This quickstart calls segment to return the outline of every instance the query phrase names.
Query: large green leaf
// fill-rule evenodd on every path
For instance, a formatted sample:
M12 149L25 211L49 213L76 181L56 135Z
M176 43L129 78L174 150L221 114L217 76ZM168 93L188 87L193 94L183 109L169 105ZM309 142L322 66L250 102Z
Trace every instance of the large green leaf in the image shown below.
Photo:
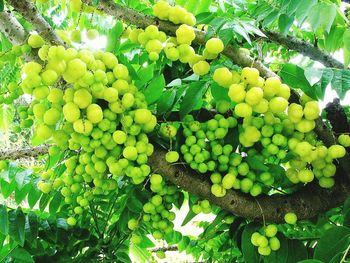
M157 106L157 113L159 114L163 114L167 112L171 108L174 103L175 98L176 94L176 90L174 89L164 91L158 101Z
M112 52L116 52L118 50L120 43L120 37L123 31L123 23L120 21L118 21L115 26L111 29L110 30L107 37L107 44L106 51Z
M333 89L337 92L338 96L342 99L344 99L346 93L350 88L350 70L348 70L334 69L334 75L331 84Z
M145 97L148 104L149 105L150 105L158 101L158 99L162 96L163 90L165 86L165 80L163 74L160 75L154 78L146 88L144 92Z
M181 118L183 117L194 109L197 103L201 102L204 90L205 90L206 86L204 82L202 81L198 81L190 84L182 101L180 107L180 114Z
M293 88L299 88L303 91L309 96L314 99L318 99L315 92L312 88L310 84L304 74L304 70L298 66L294 64L288 63L286 63L280 72L280 75L285 83Z
M317 259L326 262L330 262L334 256L341 252L345 251L345 250L350 244L350 228L342 226L337 226L327 230L319 241L315 249L314 255L314 259Z
M251 236L258 228L256 224L255 223L251 223L247 225L246 225L243 231L242 236L242 251L245 263L255 263L259 262L260 257L257 251L257 249L251 242Z
M282 14L279 16L278 23L279 28L280 32L284 35L287 35L288 32L293 23L294 19L294 17L292 17L286 14Z
M9 214L9 233L10 237L22 246L24 245L25 237L25 217L23 212L19 207L18 209L10 211Z
M8 233L8 216L7 207L4 205L0 204L0 233L4 234L2 235L7 235Z
M18 247L17 247L10 254L13 259L15 259L15 262L28 263L34 263L34 261L30 253L26 250L22 248Z

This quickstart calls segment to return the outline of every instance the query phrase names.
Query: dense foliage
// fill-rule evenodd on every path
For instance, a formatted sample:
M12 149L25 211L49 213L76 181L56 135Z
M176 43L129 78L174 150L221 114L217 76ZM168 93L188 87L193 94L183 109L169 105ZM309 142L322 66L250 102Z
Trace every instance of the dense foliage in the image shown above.
M80 1L37 0L33 2L0 0L0 58L0 129L2 150L0 160L0 262L147 262L170 261L168 250L184 251L196 261L215 262L347 262L350 257L350 198L346 199L349 189L349 108L338 105L339 112L329 117L319 104L332 89L343 100L350 86L350 34L347 4L331 0L245 1L204 0L176 1ZM319 203L312 207L306 204L308 196L334 195L334 206ZM185 173L189 182L197 178L206 183L190 185L175 180ZM201 227L201 234L185 233L182 226ZM250 204L238 211L231 196ZM343 52L342 63L331 57L336 52ZM220 208L226 198L230 204ZM253 60L262 60L267 68Z

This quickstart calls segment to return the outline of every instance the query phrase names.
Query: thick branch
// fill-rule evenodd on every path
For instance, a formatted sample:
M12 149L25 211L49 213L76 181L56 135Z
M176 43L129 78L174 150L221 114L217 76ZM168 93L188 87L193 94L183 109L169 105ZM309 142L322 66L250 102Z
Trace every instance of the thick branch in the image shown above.
M22 26L12 14L10 10L8 10L0 12L0 30L10 42L16 45L17 45L21 44L25 42L28 35L28 34Z
M34 157L36 157L48 153L48 146L46 145L41 145L43 146L39 146L31 148L18 149L4 150L0 151L0 160L15 160L23 158Z
M270 41L275 42L284 46L291 50L294 50L310 58L315 61L317 61L321 63L327 67L336 68L344 68L344 65L329 54L312 45L312 44L294 37L290 36L284 36L276 32L264 31L262 32L267 36L267 40Z
M255 198L237 191L232 190L228 190L226 196L222 198L218 198L211 194L211 185L207 178L196 174L182 165L173 165L165 162L165 151L157 149L150 159L150 165L156 172L161 174L173 183L179 186L183 189L189 192L207 200L236 215L246 218L258 220L262 220L264 215L265 220L273 222L280 223L284 221L284 214L292 211L297 214L299 219L306 219L311 218L334 207L341 205L350 193L350 186L344 181L338 181L333 188L329 190L323 189L314 184L308 185L296 193L289 195L281 195L267 196L263 195Z
M0 32L2 32L9 41L14 45L19 45L25 43L27 39L28 35L28 33L18 21L15 17L10 10L8 10L0 12ZM38 60L37 54L33 51L28 54L26 54L25 58L27 61L34 60Z
M66 46L66 43L61 40L55 32L53 28L49 25L37 10L35 4L28 0L7 0L7 3L12 6L15 10L16 11L22 15L27 21L31 23L37 32L47 41L54 45L61 45Z
M152 170L160 174L176 185L187 191L204 199L208 200L212 203L238 216L256 220L263 220L263 216L266 221L279 223L283 222L283 218L285 213L292 211L296 213L299 219L306 219L311 218L334 207L340 206L350 194L350 185L346 181L339 177L334 187L329 190L320 188L314 184L308 185L296 193L289 195L279 195L269 196L263 195L255 198L235 190L228 190L226 196L222 198L218 198L211 194L211 184L208 179L187 168L181 164L170 164L165 161L165 157L166 151L156 147L154 154L150 157L149 162ZM35 157L48 153L48 146L44 145L31 148L5 151L0 152L0 160L11 159L13 160L28 157Z
M149 251L154 253L160 251L166 252L167 251L178 251L178 246L176 245L171 245L173 246L161 247L153 248L149 249Z

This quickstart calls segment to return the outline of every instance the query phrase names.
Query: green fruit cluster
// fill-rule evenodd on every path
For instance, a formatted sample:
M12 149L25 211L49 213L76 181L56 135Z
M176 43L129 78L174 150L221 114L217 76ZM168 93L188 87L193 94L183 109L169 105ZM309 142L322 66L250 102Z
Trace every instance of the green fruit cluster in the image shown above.
M196 19L194 15L186 10L186 9L178 5L172 6L170 6L168 2L162 0L157 2L157 3L153 5L153 15L162 20L165 20L170 21L175 24L185 24L190 26L194 26L196 23Z
M271 251L275 251L279 250L280 246L280 242L278 238L276 236L278 230L276 225L272 224L270 224L265 227L261 228L259 232L254 232L251 237L251 242L254 246L258 247L258 253L263 256L267 256L271 254Z
M202 213L207 214L211 213L212 209L209 201L207 200L201 200L203 201L199 201L191 207L192 211L196 214Z
M72 218L69 222L74 223L75 216L81 215L95 195L106 194L117 189L117 179L123 176L129 177L133 184L141 184L150 173L151 169L147 163L149 157L153 152L153 145L149 142L147 134L153 130L157 122L155 116L148 110L144 95L138 91L129 75L127 67L119 63L116 57L111 53L99 51L93 53L86 50L66 49L61 46L50 46L43 45L38 52L40 58L45 62L44 67L36 62L30 62L22 67L23 79L21 86L23 92L32 95L34 99L31 104L31 108L35 121L35 134L43 141L49 141L56 146L49 151L54 154L68 149L73 155L65 160L66 171L60 176L52 174L44 176L38 184L39 189L45 193L50 192L52 188L59 190L64 197L66 203L72 207ZM70 85L64 90L55 87L56 83L60 78Z
M142 223L147 224L149 229L152 229L152 234L155 239L162 239L165 234L172 232L174 226L172 222L175 218L175 213L171 211L173 203L179 198L180 190L176 186L167 184L162 176L158 174L152 174L150 178L150 189L154 194L148 202L144 204L143 208L144 214L142 218Z
M154 15L159 18L165 20L169 20L176 24L181 24L176 31L176 37L167 37L164 32L158 30L157 26L151 25L144 30L136 28L132 30L127 34L131 42L141 44L149 54L149 58L151 61L155 61L159 59L160 52L164 50L165 55L169 60L174 61L178 60L182 63L188 63L196 75L201 76L207 74L210 69L210 64L205 60L211 60L217 57L224 49L224 43L218 38L212 38L207 41L204 49L202 55L196 54L191 45L196 36L194 26L196 22L193 14L187 12L186 10L179 6L171 7L166 1L158 1L153 7Z

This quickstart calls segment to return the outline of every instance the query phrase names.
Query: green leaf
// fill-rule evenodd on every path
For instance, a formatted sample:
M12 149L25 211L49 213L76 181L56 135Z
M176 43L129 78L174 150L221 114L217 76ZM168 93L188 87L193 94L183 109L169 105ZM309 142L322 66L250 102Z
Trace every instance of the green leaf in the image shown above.
M330 262L333 257L337 254L344 251L350 244L350 228L341 226L337 226L330 229L326 231L320 240L319 240L314 252L314 259L321 260L325 262Z
M299 261L305 259L309 256L308 255L307 249L301 241L297 240L288 240L288 251L293 253L289 253L287 259L286 263L288 263L301 262Z
M228 89L222 87L216 83L212 83L210 88L211 92L212 95L215 100L216 101L225 100L231 102L231 101L228 95Z
M17 242L22 246L24 245L25 237L25 217L23 211L19 208L17 209L9 212L9 234L11 238Z
M282 14L279 16L278 23L279 28L280 32L284 35L287 35L288 32L293 23L294 19L293 17L289 16L286 14Z
M202 81L198 81L190 84L182 101L180 107L180 115L182 119L186 114L187 114L193 110L195 108L196 104L202 100L203 93L206 87L205 83Z
M0 192L3 196L4 198L8 198L15 189L16 187L16 183L17 182L13 181L10 183L7 182L3 180L0 180L0 187L1 191Z
M4 0L0 0L0 12L4 11Z
M34 261L30 253L26 250L22 248L18 247L11 252L11 257L16 260L13 262L30 263L34 262Z
M138 70L137 74L139 79L140 80L136 81L135 85L140 88L142 87L152 79L154 75L154 64L151 64L146 67L142 67Z
M265 165L258 157L249 155L245 159L246 162L248 163L249 167L255 170L265 172L269 170L268 166Z
M106 51L111 52L115 52L119 49L120 41L120 37L124 29L123 27L123 23L120 21L118 21L115 26L111 29L110 30L107 37L107 42Z
M328 68L321 69L313 68L309 68L305 69L304 73L310 84L313 85L312 88L314 90L315 96L319 99L323 99L324 97L326 88L333 78L333 70Z
M257 249L251 242L251 235L256 231L258 227L255 223L251 223L247 225L246 225L243 231L242 236L242 251L245 263L255 263L259 262L260 257L257 251Z
M7 208L6 206L1 204L0 207L0 233L4 234L2 235L7 235L8 233L8 227L9 229L8 222L8 215ZM1 248L1 244L0 246Z
M270 25L274 22L275 22L279 14L279 12L275 10L274 10L264 19L263 23L263 27L266 27Z
M163 114L170 110L174 102L176 94L176 91L173 89L163 92L157 104L157 113L159 114Z
M38 219L35 213L30 211L26 217L25 226L25 234L26 240L27 240L32 243L32 242L36 242L39 230L39 224Z
M150 83L146 88L144 92L145 97L148 104L149 105L150 105L158 101L158 99L162 96L163 90L165 86L165 80L163 74L162 74L153 79Z
M32 208L33 208L42 195L42 192L41 192L37 189L35 187L31 187L33 188L29 191L28 196L28 203L31 209Z
M182 226L186 225L186 224L192 220L197 214L196 214L192 211L191 206L188 212L181 225Z
M316 0L305 0L301 1L298 2L301 2L298 7L296 11L296 18L298 21L299 22L298 25L301 26L301 25L304 21L308 15L310 11L316 5L318 1Z
M15 192L15 200L17 204L19 204L24 200L28 193L31 189L32 188L31 184L26 184L23 188L19 190L20 189L16 189Z
M62 202L62 196L60 192L56 192L51 201L50 200L49 209L50 214L52 214L52 215L56 213L60 206Z
M21 171L17 172L15 178L17 185L18 189L22 189L22 187L30 181L30 175L32 175L33 171L29 169L28 169Z
M300 263L325 263L323 261L312 259L306 259L308 260L304 260L297 262Z
M316 5L311 11L308 18L308 22L309 22L314 32L315 32L320 28L329 33L331 27L335 18L336 14L336 5L334 4L329 4L321 2Z
M334 76L331 83L333 89L337 92L338 96L342 99L344 99L346 93L350 88L350 70L345 70L335 69L334 72Z
M343 37L344 49L350 50L350 29L345 29L347 30L343 33Z
M304 74L304 70L298 66L290 63L286 63L280 72L280 75L284 82L288 85L293 88L299 88L303 91L310 97L316 100L317 100L317 98L314 90L309 83Z

